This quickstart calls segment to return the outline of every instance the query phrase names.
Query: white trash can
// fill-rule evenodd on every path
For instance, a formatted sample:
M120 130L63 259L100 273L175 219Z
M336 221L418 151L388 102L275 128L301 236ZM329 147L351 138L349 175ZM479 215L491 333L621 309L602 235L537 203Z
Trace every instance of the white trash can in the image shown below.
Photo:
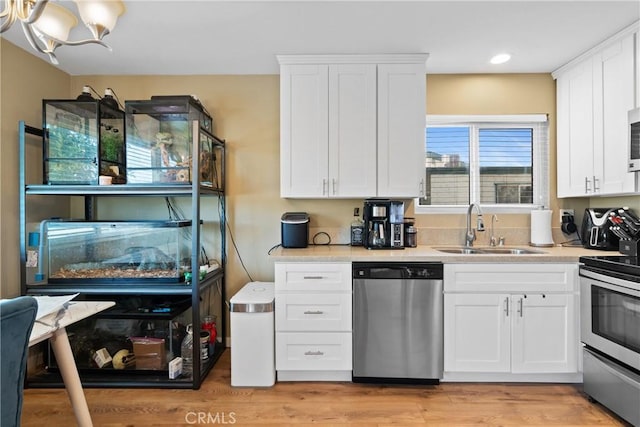
M274 308L274 282L249 282L230 299L231 367L231 386L266 387L274 385L275 379Z

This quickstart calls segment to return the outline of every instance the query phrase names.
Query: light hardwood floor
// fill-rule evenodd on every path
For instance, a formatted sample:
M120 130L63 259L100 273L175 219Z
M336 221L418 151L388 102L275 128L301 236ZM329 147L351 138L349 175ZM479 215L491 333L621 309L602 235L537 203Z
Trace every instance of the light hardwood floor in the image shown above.
M549 384L480 384L444 383L437 386L390 386L316 382L278 383L273 388L231 388L230 383L230 350L226 350L199 390L125 389L84 389L95 427L126 426L240 425L384 426L389 425L470 426L622 426L627 425L599 405L590 403L582 393L579 385ZM22 426L74 426L75 420L65 389L25 389Z

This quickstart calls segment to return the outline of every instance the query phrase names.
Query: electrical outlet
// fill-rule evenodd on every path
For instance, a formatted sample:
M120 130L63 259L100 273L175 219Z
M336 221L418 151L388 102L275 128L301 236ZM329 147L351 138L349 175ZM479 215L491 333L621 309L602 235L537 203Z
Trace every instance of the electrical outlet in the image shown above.
M560 216L559 221L562 225L562 217L565 215L570 215L575 217L575 213L574 209L560 209Z

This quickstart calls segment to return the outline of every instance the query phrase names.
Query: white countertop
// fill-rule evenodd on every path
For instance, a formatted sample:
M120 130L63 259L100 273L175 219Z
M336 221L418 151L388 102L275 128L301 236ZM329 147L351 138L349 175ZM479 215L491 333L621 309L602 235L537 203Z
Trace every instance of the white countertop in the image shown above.
M363 262L372 261L389 262L400 261L417 262L440 261L444 263L498 263L505 262L540 263L567 263L578 262L579 257L586 256L620 255L617 251L603 251L586 249L582 247L554 247L542 248L525 245L507 246L503 248L525 248L537 251L542 253L528 254L454 254L438 251L434 247L452 247L457 245L421 246L396 250L368 250L362 247L354 247L347 245L311 245L307 248L291 249L277 248L270 254L278 262ZM475 248L481 249L482 245Z

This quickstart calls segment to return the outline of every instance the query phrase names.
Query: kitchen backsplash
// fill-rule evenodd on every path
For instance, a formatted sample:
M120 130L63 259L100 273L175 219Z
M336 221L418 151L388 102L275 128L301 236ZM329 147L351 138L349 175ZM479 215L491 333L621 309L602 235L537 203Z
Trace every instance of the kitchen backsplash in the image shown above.
M438 245L460 245L464 244L464 237L466 232L466 228L418 228L418 244L431 246ZM504 237L506 246L511 246L529 245L531 232L529 227L519 227L507 228L503 227L495 231L495 238ZM491 234L488 229L483 232L476 233L477 239L473 244L477 246L488 246ZM552 236L555 244L559 244L571 240L558 228L552 228Z
M464 237L466 232L466 228L440 228L418 227L418 244L427 246L448 245L460 245L464 244ZM350 240L350 230L348 227L342 228L314 227L310 227L309 234L311 243L315 237L315 244L326 244L329 240L333 244L349 244ZM529 244L531 231L529 227L501 227L495 231L495 237L505 237L505 246L520 246ZM556 245L570 240L577 237L574 235L567 237L559 228L552 228L552 234L553 240ZM488 229L486 231L477 233L476 246L485 246L489 245L490 233ZM327 233L329 237L326 235L321 233Z

